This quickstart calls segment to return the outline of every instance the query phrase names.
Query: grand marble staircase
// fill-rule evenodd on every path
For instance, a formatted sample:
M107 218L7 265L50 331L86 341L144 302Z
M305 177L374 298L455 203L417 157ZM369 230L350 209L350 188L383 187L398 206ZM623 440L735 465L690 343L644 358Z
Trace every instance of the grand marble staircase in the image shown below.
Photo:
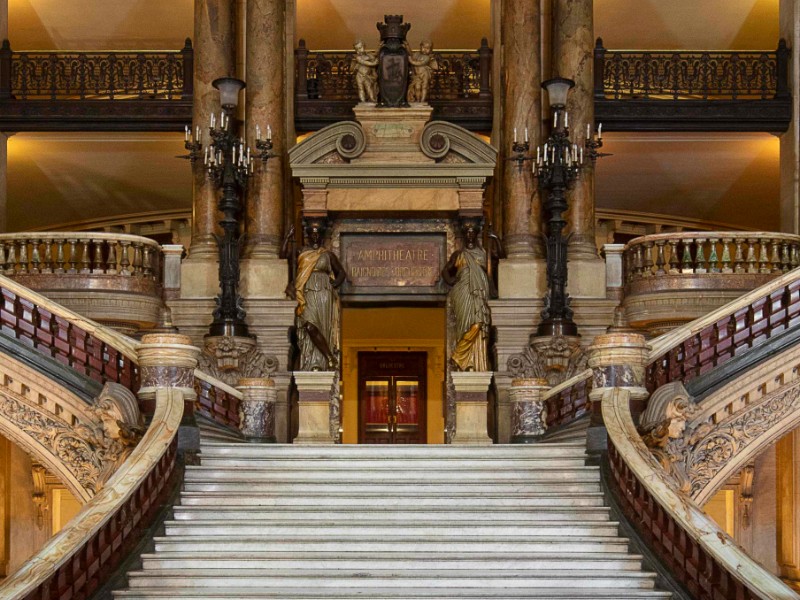
M357 446L311 447L207 442L202 447L202 466L188 467L183 494L163 537L155 538L155 552L142 556L143 570L129 573L129 588L114 593L116 599L286 599L429 599L644 599L671 598L669 593L655 590L655 576L641 570L641 556L632 555L603 504L598 468L584 466L584 444L570 443L473 448L446 446Z

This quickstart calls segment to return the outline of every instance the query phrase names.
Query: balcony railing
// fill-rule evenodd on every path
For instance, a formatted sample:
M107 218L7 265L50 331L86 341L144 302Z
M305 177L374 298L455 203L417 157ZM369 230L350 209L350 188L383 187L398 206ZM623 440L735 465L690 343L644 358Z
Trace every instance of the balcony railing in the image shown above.
M12 51L8 40L4 40L0 52L0 129L11 131L70 129L111 129L178 130L191 120L194 60L191 40L187 40L183 49L175 51L112 51L108 52Z
M672 130L785 131L791 118L791 93L789 89L789 50L782 39L775 51L609 50L603 47L602 40L598 38L594 55L595 98L597 118L611 130Z
M478 50L445 50L435 53L439 67L434 73L430 93L430 103L434 108L434 118L451 121L472 129L490 130L492 122L492 101L491 78L492 51L484 37ZM299 46L295 51L296 75L295 88L297 129L302 130L311 130L339 121L353 118L352 108L358 103L358 97L353 74L349 69L355 53L346 51L309 51L304 40L300 40Z

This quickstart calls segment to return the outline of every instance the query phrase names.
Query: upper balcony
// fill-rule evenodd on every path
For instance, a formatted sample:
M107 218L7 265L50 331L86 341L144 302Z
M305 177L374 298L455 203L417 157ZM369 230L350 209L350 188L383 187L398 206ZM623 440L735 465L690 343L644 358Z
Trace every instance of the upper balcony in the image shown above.
M609 131L717 131L784 132L792 116L792 99L788 81L789 50L782 39L775 51L673 51L607 50L598 39L594 54L596 120ZM49 52L14 52L6 40L0 50L0 131L178 131L191 121L194 56L190 39L181 51ZM444 50L437 52L439 67L432 82L431 99L435 118L455 123L474 131L491 132L493 124L492 51L485 38L476 50ZM301 39L295 53L295 125L298 132L312 131L354 117L352 110L358 100L350 65L353 53L345 50L311 51Z

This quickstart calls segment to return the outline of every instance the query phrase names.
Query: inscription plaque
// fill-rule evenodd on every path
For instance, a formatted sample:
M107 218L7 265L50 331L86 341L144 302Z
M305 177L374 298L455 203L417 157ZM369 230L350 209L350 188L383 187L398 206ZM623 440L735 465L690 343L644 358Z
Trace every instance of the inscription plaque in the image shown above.
M443 234L341 234L341 259L347 274L347 281L342 291L346 294L373 294L393 295L442 293L440 279L445 257L446 239Z

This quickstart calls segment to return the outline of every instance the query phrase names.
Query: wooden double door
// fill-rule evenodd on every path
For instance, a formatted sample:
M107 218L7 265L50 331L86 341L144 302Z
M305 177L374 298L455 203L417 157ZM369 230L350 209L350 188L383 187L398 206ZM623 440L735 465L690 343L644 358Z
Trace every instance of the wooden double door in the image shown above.
M423 352L359 352L359 443L372 444L426 444L426 393L427 355Z

